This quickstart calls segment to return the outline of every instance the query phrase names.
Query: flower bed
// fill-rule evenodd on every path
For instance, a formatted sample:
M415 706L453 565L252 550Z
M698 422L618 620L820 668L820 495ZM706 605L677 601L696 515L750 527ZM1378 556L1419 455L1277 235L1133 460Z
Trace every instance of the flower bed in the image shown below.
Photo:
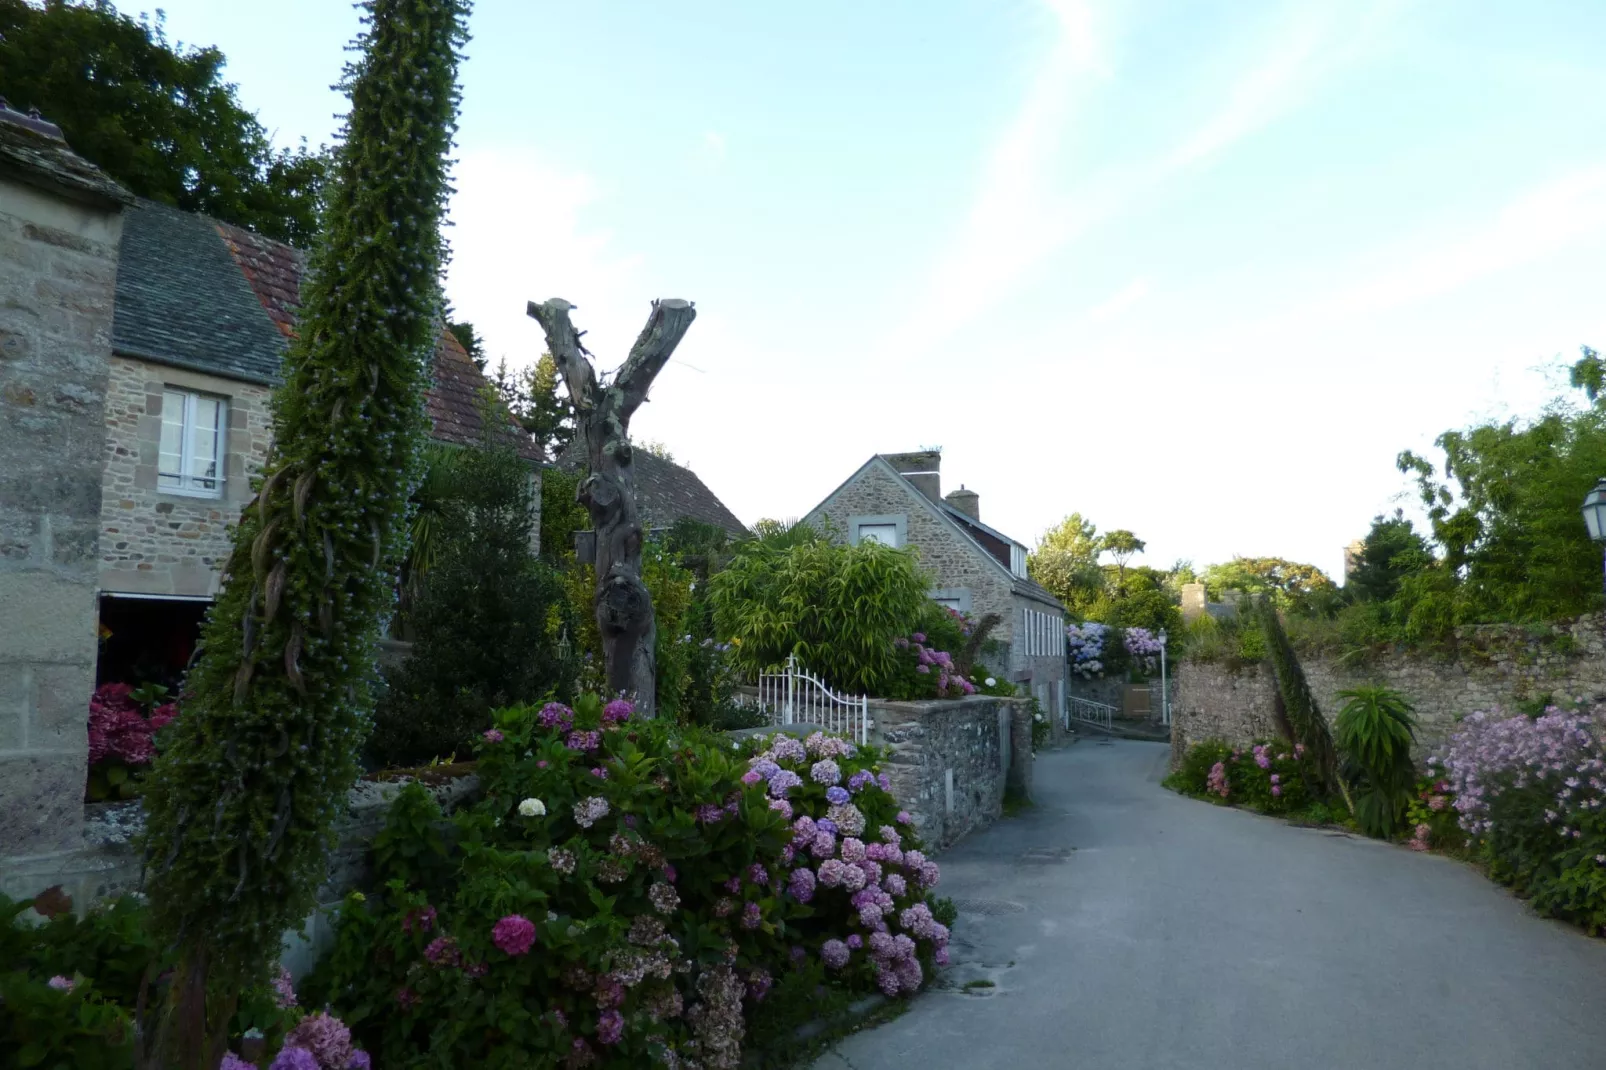
M374 847L381 892L349 896L336 922L336 946L305 987L339 1010L382 1065L413 1065L426 1050L439 1065L496 1065L516 1056L536 1065L739 1065L743 1049L785 1036L827 1003L871 991L911 993L946 955L944 912L926 899L938 875L888 791L878 752L822 735L739 742L657 721L635 722L628 703L589 697L575 705L502 710L478 751L482 800L447 825L421 787L405 789Z
M1182 793L1229 805L1241 805L1261 812L1286 815L1321 808L1313 817L1320 821L1330 817L1326 807L1313 797L1310 788L1311 767L1304 746L1277 739L1262 739L1245 748L1236 748L1220 740L1207 740L1189 749L1180 768L1165 780L1166 785Z
M1513 887L1541 913L1579 923L1595 934L1606 928L1606 715L1600 710L1572 714L1552 707L1537 718L1483 711L1469 715L1453 733L1444 753L1429 760L1454 795L1453 807L1476 858L1487 866L1490 876Z

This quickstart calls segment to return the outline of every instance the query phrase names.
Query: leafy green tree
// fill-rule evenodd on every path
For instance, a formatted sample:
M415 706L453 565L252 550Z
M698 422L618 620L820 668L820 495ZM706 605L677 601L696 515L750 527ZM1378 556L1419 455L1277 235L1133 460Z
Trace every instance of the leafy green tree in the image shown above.
M488 362L484 349L483 340L472 323L466 322L448 322L448 328L479 371L483 372Z
M1105 574L1097 561L1101 548L1095 525L1077 513L1072 513L1040 537L1037 547L1028 555L1028 574L1049 591L1074 615L1083 616L1105 590Z
M555 359L548 353L543 353L534 366L526 369L516 376L509 372L505 360L500 363L496 377L496 384L510 410L524 429L531 434L549 459L555 459L567 449L575 434L574 411L566 392L558 393L562 382Z
M353 102L322 231L303 287L300 320L274 400L273 443L256 497L241 514L222 589L204 630L202 656L187 680L179 718L167 728L147 792L147 884L156 932L176 949L177 966L141 1035L152 1040L150 1066L213 1070L220 1062L232 1008L243 988L266 980L285 932L307 917L326 872L331 825L358 771L356 758L369 718L376 642L394 604L396 571L407 539L406 504L426 434L423 396L443 320L439 278L446 251L440 227L449 190L446 172L459 99L456 80L466 9L461 0L369 0L367 29L344 81Z
M1130 531L1121 528L1107 533L1099 541L1100 553L1107 553L1114 559L1117 571L1116 583L1117 593L1124 593L1125 589L1127 563L1132 556L1143 551L1146 544Z
M879 695L893 682L898 658L893 639L911 633L931 604L928 594L930 583L910 550L896 550L870 541L851 546L819 538L779 548L761 537L739 545L729 566L710 580L716 629L735 645L735 658L750 675L781 663L792 654L836 688Z
M1427 542L1415 529L1412 521L1399 511L1392 517L1376 516L1346 584L1348 594L1357 601L1385 602L1397 596L1404 577L1434 565L1435 561Z
M39 7L21 0L0 0L0 87L13 107L36 108L59 127L74 149L138 195L236 224L297 245L307 245L317 231L318 195L328 167L327 154L273 147L258 120L238 102L234 86L221 79L225 58L217 48L186 48L167 39L160 10L154 22L121 14L108 0L83 3L49 0Z
M589 529L591 522L586 507L578 500L578 488L583 474L550 466L544 471L542 485L542 507L540 521L540 547L542 557L554 563L573 558L575 550L575 533Z
M1224 600L1228 591L1237 590L1249 594L1269 593L1279 608L1304 612L1328 608L1338 588L1323 571L1315 566L1273 557L1235 557L1229 562L1208 566L1201 576L1211 600Z
M1444 452L1443 471L1410 451L1400 454L1399 469L1415 477L1445 566L1458 581L1456 618L1459 622L1544 620L1573 616L1598 609L1602 602L1600 557L1578 513L1585 494L1606 471L1606 403L1599 391L1600 357L1589 349L1574 367L1573 378L1593 403L1583 411L1557 401L1532 421L1509 420L1441 434L1436 443Z
M368 749L380 765L404 767L453 753L466 754L473 737L490 726L492 709L536 701L572 682L573 672L557 658L554 619L563 592L554 571L529 553L534 505L527 464L507 441L452 451L453 495L440 504L433 563L422 579L408 618L413 644L409 658L388 677L386 693L377 711Z

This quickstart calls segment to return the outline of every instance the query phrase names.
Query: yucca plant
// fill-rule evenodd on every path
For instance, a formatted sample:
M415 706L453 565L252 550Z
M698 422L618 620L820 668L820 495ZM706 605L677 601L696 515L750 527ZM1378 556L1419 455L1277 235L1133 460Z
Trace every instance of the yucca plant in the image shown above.
M1354 816L1363 833L1378 838L1391 838L1402 830L1416 775L1410 752L1414 739L1414 712L1411 704L1402 693L1380 685L1341 690L1337 696L1345 702L1336 718L1335 741L1342 757L1339 775L1354 788Z

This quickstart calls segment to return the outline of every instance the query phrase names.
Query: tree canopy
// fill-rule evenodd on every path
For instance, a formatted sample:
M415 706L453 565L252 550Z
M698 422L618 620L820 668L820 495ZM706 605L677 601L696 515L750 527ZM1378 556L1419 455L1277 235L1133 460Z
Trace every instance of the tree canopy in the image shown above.
M535 364L516 374L509 371L505 359L498 365L496 384L510 410L523 428L533 436L548 458L556 458L568 447L575 434L574 410L565 388L559 393L562 384L557 365L551 354L544 352Z
M1201 576L1212 600L1222 600L1228 591L1235 590L1250 594L1269 593L1280 608L1314 609L1337 594L1337 587L1321 569L1315 566L1274 557L1235 557L1230 561L1206 567Z
M316 231L319 193L327 167L326 153L274 147L259 121L237 100L236 87L221 78L226 59L217 48L188 46L167 40L162 17L132 19L105 0L83 3L49 0L37 7L22 0L0 0L0 88L14 108L35 108L59 127L73 149L139 196L211 216L299 246L307 246Z
M1098 598L1104 587L1104 575L1098 561L1101 545L1095 525L1078 513L1072 513L1042 535L1035 550L1028 557L1028 572L1030 577L1047 589L1074 615L1082 615Z

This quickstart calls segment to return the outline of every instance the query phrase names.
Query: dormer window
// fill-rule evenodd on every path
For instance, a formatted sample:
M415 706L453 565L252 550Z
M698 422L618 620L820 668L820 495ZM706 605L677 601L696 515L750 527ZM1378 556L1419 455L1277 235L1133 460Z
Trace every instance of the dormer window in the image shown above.
M1026 578L1028 574L1027 563L1027 551L1024 546L1012 543L1010 548L1011 560L1011 571L1014 576L1021 578Z

